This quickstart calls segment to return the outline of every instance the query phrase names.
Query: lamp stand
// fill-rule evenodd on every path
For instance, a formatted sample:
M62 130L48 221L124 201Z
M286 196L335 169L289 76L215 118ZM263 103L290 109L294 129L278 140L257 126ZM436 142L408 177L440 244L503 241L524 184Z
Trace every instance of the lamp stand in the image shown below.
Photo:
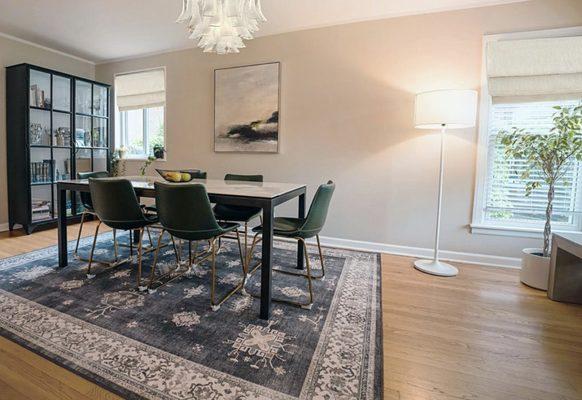
M434 256L432 260L418 260L414 262L414 267L418 270L433 275L447 277L457 276L458 272L458 269L449 264L439 261L439 246L440 226L442 202L443 181L444 169L444 147L445 141L446 125L443 123L441 130L441 140L440 163L439 186L438 197L437 217L434 250Z

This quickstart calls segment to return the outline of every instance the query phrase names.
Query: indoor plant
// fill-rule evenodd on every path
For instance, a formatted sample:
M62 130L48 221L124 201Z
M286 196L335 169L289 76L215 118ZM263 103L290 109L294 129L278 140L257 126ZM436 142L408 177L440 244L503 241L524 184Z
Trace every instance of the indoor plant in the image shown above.
M509 132L501 131L499 136L505 152L506 156L516 159L525 160L526 166L520 178L526 181L524 194L529 197L534 190L546 186L548 190L543 237L543 249L524 249L522 262L521 281L530 286L546 290L549 272L549 265L551 230L551 224L556 183L562 181L572 164L582 160L582 105L570 107L556 106L553 118L553 128L546 134L533 134L521 128L513 127Z

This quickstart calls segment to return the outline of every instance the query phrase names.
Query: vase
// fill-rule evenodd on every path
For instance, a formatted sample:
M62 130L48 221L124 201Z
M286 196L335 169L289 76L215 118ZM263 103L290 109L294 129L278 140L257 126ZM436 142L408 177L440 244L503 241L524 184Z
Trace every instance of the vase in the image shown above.
M533 288L547 291L548 285L550 266L550 257L544 257L542 249L532 248L523 249L522 260L522 267L520 273L520 279L522 283Z

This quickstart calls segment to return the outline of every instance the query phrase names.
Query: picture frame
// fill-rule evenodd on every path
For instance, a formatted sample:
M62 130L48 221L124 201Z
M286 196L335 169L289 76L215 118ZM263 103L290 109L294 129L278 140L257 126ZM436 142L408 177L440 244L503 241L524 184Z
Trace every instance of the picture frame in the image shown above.
M280 146L281 62L264 63L214 69L214 152L219 153L279 153Z

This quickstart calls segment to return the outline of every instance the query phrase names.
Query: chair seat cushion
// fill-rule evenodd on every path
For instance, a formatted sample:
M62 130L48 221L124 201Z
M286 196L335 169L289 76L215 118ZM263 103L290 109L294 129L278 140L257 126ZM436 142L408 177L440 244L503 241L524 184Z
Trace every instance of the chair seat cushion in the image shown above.
M195 241L200 240L208 240L224 234L230 232L234 231L240 227L240 224L232 222L218 222L220 229L213 230L191 231L177 230L169 228L166 228L171 235L180 239L187 240Z
M282 236L292 237L297 235L297 233L303 225L306 220L302 218L280 217L275 217L274 220L273 229L275 235ZM258 232L262 231L262 225L254 228L253 231Z
M102 222L113 229L126 230L138 229L158 223L160 221L156 215L144 215L144 220L126 221L107 221L105 220Z
M233 221L246 222L260 214L261 210L260 208L247 207L239 206L233 206L229 205L217 204L214 208L215 216L217 220L228 221Z

